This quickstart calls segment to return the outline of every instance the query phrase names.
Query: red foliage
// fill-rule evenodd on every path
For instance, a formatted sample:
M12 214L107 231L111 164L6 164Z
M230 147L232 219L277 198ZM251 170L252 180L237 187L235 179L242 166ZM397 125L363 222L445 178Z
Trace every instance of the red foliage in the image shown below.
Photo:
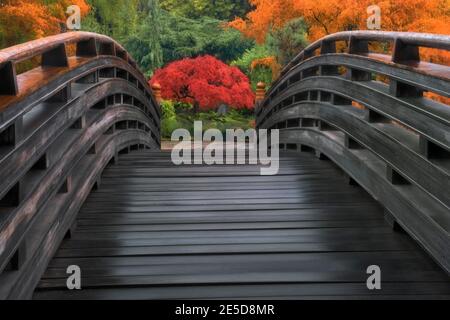
M254 105L254 95L251 89L249 79L236 67L231 67L211 56L208 55L195 58L188 58L170 63L164 68L157 70L155 74L150 81L150 86L158 82L161 86L161 94L163 99L173 100L195 104L197 103L201 110L213 110L223 103L233 108L240 109L252 109Z

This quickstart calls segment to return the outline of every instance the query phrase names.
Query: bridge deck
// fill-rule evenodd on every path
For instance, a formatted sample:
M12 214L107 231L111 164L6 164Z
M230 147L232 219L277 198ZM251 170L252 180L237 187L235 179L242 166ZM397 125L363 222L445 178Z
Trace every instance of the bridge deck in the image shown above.
M141 152L121 156L120 164L106 169L102 181L101 188L90 195L79 215L77 229L72 238L65 241L51 262L34 295L38 299L70 298L91 299L250 298L450 298L450 284L447 277L406 234L393 231L385 221L382 208L360 188L346 184L344 175L329 162L316 160L311 154L286 153L282 157L279 176L260 176L257 165L223 166L190 166L176 167L171 164L169 153ZM369 291L366 286L366 268L373 264L381 266L383 290ZM66 268L70 265L80 265L82 272L82 290L70 291L66 289Z

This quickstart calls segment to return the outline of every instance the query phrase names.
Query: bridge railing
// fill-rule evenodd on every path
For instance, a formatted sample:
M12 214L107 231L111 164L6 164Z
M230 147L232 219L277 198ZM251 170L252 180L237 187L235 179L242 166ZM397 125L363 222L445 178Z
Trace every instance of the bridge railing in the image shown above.
M0 299L29 298L52 256L65 236L71 236L77 212L90 191L100 185L102 171L109 164L116 163L119 154L143 148L160 148L160 109L145 78L127 52L113 40L107 37L90 33L78 32L64 34L30 42L0 51L0 170ZM39 57L37 66L18 75L15 67L21 62Z
M283 148L301 151L314 151L319 158L333 160L349 175L352 182L356 182L363 187L386 208L387 216L393 224L405 230L423 246L445 270L450 271L450 105L429 99L426 92L432 93L444 102L450 97L450 68L446 65L441 65L420 61L420 47L434 48L446 52L450 50L450 36L385 32L356 32L336 33L314 43L297 56L283 71L282 76L271 88L257 109L257 127L280 130L280 143ZM390 55L369 52L370 41L393 43ZM345 41L348 50L342 54L335 51L337 41Z
M137 70L137 64L121 45L106 36L88 32L70 32L32 41L5 49L0 52L0 80L2 84L0 88L0 94L7 95L18 95L20 90L17 81L16 65L21 62L32 59L36 57L40 57L40 65L43 67L69 67L69 62L67 49L69 45L75 45L77 57L91 57L99 55L107 55L116 56L126 61Z
M415 62L420 62L420 48L430 48L446 50L450 50L450 46L448 42L447 36L432 34L428 34L405 32L352 31L350 32L341 32L329 35L313 43L298 55L281 71L284 75L291 67L296 65L303 60L307 59L315 55L316 50L320 50L320 54L325 54L336 53L336 43L342 41L346 41L348 47L347 52L350 54L370 54L368 43L375 42L379 43L390 44L393 48L390 55L386 54L394 63L410 65Z

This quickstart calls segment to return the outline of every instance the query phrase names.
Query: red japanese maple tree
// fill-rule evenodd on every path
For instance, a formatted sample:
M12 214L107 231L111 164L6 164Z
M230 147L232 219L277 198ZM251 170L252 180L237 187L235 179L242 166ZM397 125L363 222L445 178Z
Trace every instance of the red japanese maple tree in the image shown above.
M252 92L249 80L237 67L231 67L211 56L206 55L195 58L188 58L170 63L165 67L156 71L150 82L150 86L158 82L161 86L161 95L163 99L192 103L196 109L207 110L212 110L216 108L221 104L225 104L232 108L241 109L252 109L254 105L254 93Z

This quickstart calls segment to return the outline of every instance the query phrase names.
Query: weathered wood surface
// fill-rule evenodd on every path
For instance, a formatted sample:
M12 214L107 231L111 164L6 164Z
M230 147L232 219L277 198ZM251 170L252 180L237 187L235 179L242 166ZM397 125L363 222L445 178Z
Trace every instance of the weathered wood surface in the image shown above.
M343 179L333 167L304 156L284 158L281 174L275 177L261 177L257 166L213 167L172 167L165 153L141 154L126 156L121 166L107 169L105 189L93 194L81 212L79 232L62 246L41 283L36 298L156 298L234 297L373 297L449 297L448 275L441 272L407 236L392 232L381 218L381 207L359 189L342 185ZM74 219L93 186L99 186L101 173L107 164L115 161L120 153L159 146L160 108L132 58L112 39L91 33L75 32L35 41L0 51L0 299L29 298L38 281L67 231L71 234ZM319 158L332 160L390 211L388 220L407 231L449 272L450 268L450 200L448 192L450 180L450 115L448 105L429 100L423 93L427 91L449 98L450 67L420 61L420 47L450 50L450 36L377 32L346 32L329 36L311 45L288 65L257 109L257 127L281 129L281 144L286 149L313 150ZM65 263L72 260L86 266L87 288L79 292L65 291ZM365 286L365 266L379 260L383 270L388 270L382 292L368 292ZM393 47L390 55L369 52L368 41L389 42ZM41 66L17 75L16 63L41 57ZM336 53L336 41L345 41L348 53ZM375 76L387 78L389 85L376 81Z
M264 101L259 104L257 110L257 128L280 130L280 144L290 149L312 149L322 158L327 157L333 161L383 205L393 215L393 219L424 247L424 249L450 274L450 156L450 108L448 101L450 94L450 66L423 61L419 50L424 47L445 51L450 51L450 37L446 35L416 34L410 33L357 31L339 33L328 36L310 45L302 52L284 69L283 74L271 87ZM392 49L387 55L373 52L369 42L384 44L388 43ZM440 97L439 101L431 100L428 91ZM337 41L344 46L345 52L336 50Z
M71 239L65 240L49 265L34 295L34 299L92 299L257 298L345 299L360 298L374 299L383 298L450 298L450 283L446 274L404 233L394 231L385 220L382 207L359 187L348 185L346 176L330 162L317 160L311 153L286 152L282 156L279 175L273 176L260 176L258 165L212 166L173 166L168 152L144 151L120 156L119 165L109 167L104 171L101 188L90 194L77 219L77 228ZM70 291L66 289L66 270L69 265L79 265L82 271L82 290ZM382 290L369 291L366 286L366 270L369 265L380 265L382 272Z
M339 32L325 36L325 37L314 42L296 56L282 71L283 75L299 63L299 62L312 56L316 50L320 49L322 54L333 52L334 44L339 41L347 42L350 48L350 53L363 54L369 54L367 46L368 42L381 42L391 45L393 48L391 56L385 55L378 55L378 59L394 63L400 63L404 65L413 66L417 67L422 64L422 66L427 64L416 60L418 56L415 51L419 47L442 49L443 50L450 50L450 44L448 39L448 35L430 34L422 33L404 32L368 31L349 31ZM448 78L448 74L443 74L444 78Z
M77 32L55 36L0 50L0 299L29 299L49 261L73 222L81 205L93 186L99 185L101 172L108 163L115 161L119 152L124 152L130 149L159 148L160 107L154 99L146 79L137 68L136 64L120 45L107 37L90 33ZM15 67L18 62L35 58L41 55L40 66L17 75ZM70 44L76 46L75 56L68 56Z

